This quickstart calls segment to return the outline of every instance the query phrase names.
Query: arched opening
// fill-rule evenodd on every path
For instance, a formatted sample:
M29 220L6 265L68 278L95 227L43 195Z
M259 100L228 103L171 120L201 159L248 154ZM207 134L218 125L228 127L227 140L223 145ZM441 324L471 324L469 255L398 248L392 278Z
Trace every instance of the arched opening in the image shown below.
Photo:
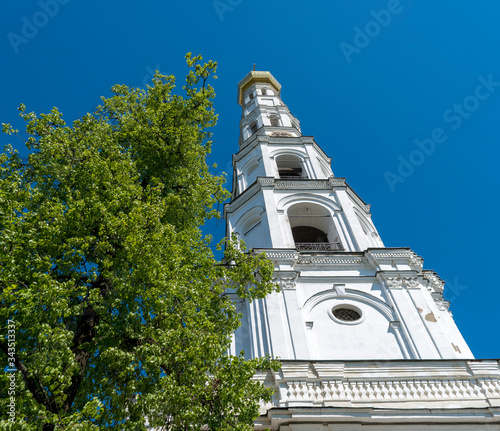
M292 232L294 239L296 243L328 243L328 237L326 233L314 227L308 226L296 226L292 228Z
M262 91L262 95L267 95L267 91L266 88L262 88L261 93Z
M314 203L305 202L291 206L288 211L288 216L296 249L298 250L316 250L321 251L344 250L340 242L339 237L329 210L322 206Z
M281 179L308 179L307 174L304 169L302 161L299 157L291 155L284 155L276 157L276 161L280 180Z

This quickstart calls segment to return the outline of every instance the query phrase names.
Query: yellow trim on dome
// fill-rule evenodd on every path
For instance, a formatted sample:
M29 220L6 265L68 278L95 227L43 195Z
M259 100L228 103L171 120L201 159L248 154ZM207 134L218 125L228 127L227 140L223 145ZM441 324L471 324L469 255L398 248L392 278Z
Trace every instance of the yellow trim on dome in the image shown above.
M281 85L272 75L269 71L250 71L238 84L238 91L237 100L238 104L242 105L243 103L242 97L244 92L253 84L258 82L267 83L271 85L277 92L280 96Z

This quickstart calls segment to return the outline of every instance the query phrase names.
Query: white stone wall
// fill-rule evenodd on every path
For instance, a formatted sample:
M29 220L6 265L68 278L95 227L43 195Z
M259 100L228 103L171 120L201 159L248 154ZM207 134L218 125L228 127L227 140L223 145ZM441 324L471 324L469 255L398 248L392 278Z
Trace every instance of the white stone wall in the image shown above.
M422 260L409 249L390 249L381 248L353 253L300 253L295 250L261 249L275 262L276 280L283 290L254 303L242 305L243 327L236 332L233 354L245 349L248 358L268 354L287 360L298 360L437 359L472 359L473 355L457 328L442 298L442 283L435 274L422 270ZM362 318L353 322L340 321L332 313L337 307L354 309Z

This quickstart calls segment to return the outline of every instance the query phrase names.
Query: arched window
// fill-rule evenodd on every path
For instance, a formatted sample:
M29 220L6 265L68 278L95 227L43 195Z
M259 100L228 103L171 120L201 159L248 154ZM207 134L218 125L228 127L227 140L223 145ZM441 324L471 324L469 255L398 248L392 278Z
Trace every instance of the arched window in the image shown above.
M267 95L267 91L266 88L262 88L261 92L262 90L262 95Z
M303 250L317 250L322 251L343 250L342 246L331 215L328 209L318 204L307 202L295 204L288 209L288 216L296 248L300 251Z
M277 168L278 168L279 178L284 179L304 179L308 177L303 167L302 161L299 157L291 155L281 155L276 158Z
M279 117L276 115L270 115L270 122L272 127L279 127L280 125L279 121Z

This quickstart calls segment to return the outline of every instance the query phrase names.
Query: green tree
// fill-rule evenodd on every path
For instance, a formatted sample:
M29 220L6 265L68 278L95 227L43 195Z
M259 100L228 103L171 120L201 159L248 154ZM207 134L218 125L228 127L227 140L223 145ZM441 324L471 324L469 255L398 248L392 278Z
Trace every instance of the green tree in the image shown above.
M248 253L233 239L226 243L224 260L218 263L210 248L211 238L203 235L200 228L207 219L219 216L213 205L228 198L221 177L212 175L206 162L211 146L207 129L217 123L212 102L214 91L207 81L215 77L216 63L187 55L188 70L183 96L174 93L174 77L157 74L146 90L119 85L112 87L113 97L103 99L103 104L68 127L57 109L38 116L19 107L26 124L26 144L31 153L26 161L9 147L0 157L0 355L3 367L7 366L7 320L16 321L16 424L7 421L8 395L2 392L0 429L31 430L90 430L110 427L126 430L145 430L144 417L160 429L175 430L199 429L203 424L214 430L247 430L258 413L258 400L270 400L270 391L251 379L256 370L279 366L268 358L248 361L226 355L231 336L239 325L239 315L225 293L229 287L248 300L262 297L277 288L272 281L273 265L262 255ZM2 373L0 385L8 387L8 373ZM4 133L19 134L9 125L4 125Z

